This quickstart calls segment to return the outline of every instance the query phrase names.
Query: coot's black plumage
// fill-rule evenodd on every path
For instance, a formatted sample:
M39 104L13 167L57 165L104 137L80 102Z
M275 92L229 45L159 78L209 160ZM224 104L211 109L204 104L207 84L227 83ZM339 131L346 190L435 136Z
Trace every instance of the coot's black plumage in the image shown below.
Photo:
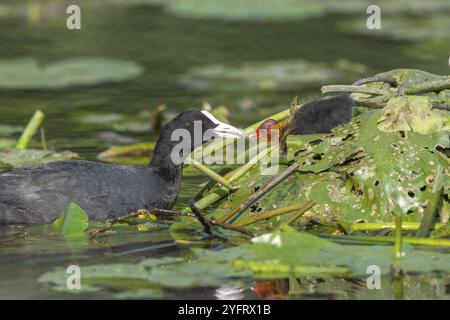
M0 172L0 225L15 224L33 225L50 223L61 215L70 202L75 202L84 209L92 220L104 220L118 217L137 210L159 208L163 209L172 208L178 196L182 171L182 165L171 160L172 149L181 141L172 141L172 133L177 129L184 129L191 134L191 151L204 141L194 138L194 121L202 121L202 134L207 130L212 130L216 136L231 137L238 137L240 131L215 119L211 114L205 111L186 111L178 116L164 127L158 140L149 166L123 166L90 161L58 161L36 166Z
M354 104L349 95L342 95L326 97L319 99L313 100L305 104L297 111L293 115L292 119L288 125L287 125L285 133L295 135L308 134L329 133L333 128L347 123L351 121L352 111Z
M289 135L313 134L328 133L334 128L347 123L351 121L354 104L349 95L339 95L315 99L302 105L302 107L293 111L291 118L285 123L280 125L282 130L280 143L281 149L284 154L287 152L286 143L286 137Z

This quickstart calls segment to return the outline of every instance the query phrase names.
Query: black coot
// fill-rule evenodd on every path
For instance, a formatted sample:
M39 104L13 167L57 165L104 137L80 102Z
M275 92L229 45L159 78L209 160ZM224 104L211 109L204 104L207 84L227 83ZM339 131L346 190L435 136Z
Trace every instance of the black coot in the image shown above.
M151 162L148 167L115 165L89 161L58 161L36 166L0 172L0 225L15 224L33 225L50 223L61 215L70 202L75 202L87 212L91 220L104 220L118 217L140 209L151 209L155 208L168 209L173 206L178 196L182 171L182 161L174 161L172 153L174 149L185 158L196 147L203 143L203 134L209 129L212 136L225 137L240 137L241 133L238 129L219 121L207 111L186 111L179 115L164 127L157 142ZM189 135L190 141L185 139L184 143L189 142L182 152L179 148L185 134Z

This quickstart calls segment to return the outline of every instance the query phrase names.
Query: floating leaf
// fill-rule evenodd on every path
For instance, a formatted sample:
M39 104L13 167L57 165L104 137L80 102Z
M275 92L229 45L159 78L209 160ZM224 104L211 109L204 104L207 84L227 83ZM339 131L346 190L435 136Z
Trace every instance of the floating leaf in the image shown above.
M24 128L20 126L2 125L0 125L0 136L9 136L16 133L20 133L22 132Z
M126 163L141 164L148 163L151 156L154 150L155 143L140 143L136 144L123 146L113 146L99 154L98 157L99 160L112 163Z
M0 88L11 89L40 89L59 88L71 86L84 85L86 86L128 80L140 75L143 71L142 67L133 62L101 58L77 58L69 59L44 66L40 66L34 59L26 58L28 59L4 60L0 60Z
M398 16L388 17L384 16L382 22L382 28L375 30L368 29L365 20L361 19L348 20L338 25L341 30L350 31L372 36L389 36L398 39L403 39L420 41L439 38L444 39L449 38L450 22L447 15L443 14L431 14L433 15L415 16ZM384 10L389 10L383 5L381 5ZM405 7L411 7L408 3ZM446 9L450 9L449 5Z
M90 113L80 117L80 122L85 124L104 125L109 125L123 119L123 115L122 114L114 113Z
M366 276L368 266L377 265L383 274L389 274L394 262L407 272L420 272L447 271L450 259L448 254L418 250L405 245L405 257L400 260L394 257L392 246L366 246L363 251L359 245L340 245L309 234L290 231L265 234L253 239L251 243L220 250L195 249L195 258L189 260L167 257L160 259L149 259L137 264L111 264L95 265L83 267L82 290L97 290L106 286L114 286L120 279L124 285L121 290L129 290L131 285L132 291L148 288L180 288L209 287L238 284L245 279L281 279L290 277L342 275L351 276ZM61 268L52 272L48 272L39 277L40 282L51 284L58 290L70 291L66 288L67 273Z
M70 203L66 209L65 213L59 218L52 223L56 230L62 235L66 237L79 237L84 235L84 231L88 228L89 223L88 220L88 216L84 210L75 203Z
M10 139L0 138L0 149L5 149L10 148L15 146L17 142L16 140Z
M412 131L424 134L428 134L450 129L450 116L447 112L439 110L432 110L432 106L430 98L426 96L401 96L397 97L391 98L383 109L378 124L378 129L385 132Z
M191 17L227 19L237 20L248 19L253 20L258 19L268 19L272 20L289 19L300 19L320 15L325 13L325 8L322 4L315 1L307 0L280 0L276 1L266 0L248 0L244 1L234 0L221 1L189 0L173 0L165 3L167 10L171 13Z
M349 165L346 172L351 175L355 187L363 196L367 205L376 206L375 211L387 215L391 212L399 214L411 213L415 211L421 214L428 203L431 188L437 174L437 168L441 166L447 168L447 161L444 155L439 152L439 148L448 148L450 144L448 131L445 131L424 135L413 132L402 133L398 132L390 133L377 132L376 123L379 112L366 115L361 120L361 126L359 137L354 144L364 149L367 154L360 162ZM444 174L448 177L448 170ZM413 215L408 215L411 220Z
M8 151L0 151L0 165L7 165L11 167L21 167L28 166L54 161L60 160L75 159L79 158L79 155L75 153L66 151L64 152L53 152L45 150L25 149L26 150L13 149Z
M202 67L197 67L190 69L186 75L182 77L181 82L187 84L192 81L204 81L209 82L223 90L240 90L244 87L251 89L269 90L290 89L313 84L324 84L334 80L342 81L346 79L350 79L365 72L366 70L365 66L357 63L351 63L345 60L340 60L333 63L314 63L301 60L284 60L276 61L252 63L244 63L236 66L224 65L210 65Z

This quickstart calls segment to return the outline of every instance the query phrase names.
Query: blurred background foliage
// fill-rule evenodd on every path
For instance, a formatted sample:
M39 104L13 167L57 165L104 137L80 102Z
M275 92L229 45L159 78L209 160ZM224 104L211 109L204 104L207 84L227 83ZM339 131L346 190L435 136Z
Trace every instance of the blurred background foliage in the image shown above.
M284 108L296 94L302 99L319 95L319 85L334 83L350 83L356 78L399 67L417 68L440 74L448 74L450 3L444 0L424 1L380 1L382 24L381 30L368 30L366 26L368 1L292 0L225 0L219 1L197 0L88 0L75 2L81 7L82 30L69 31L66 27L66 7L74 1L56 0L27 1L23 0L4 0L0 5L0 97L1 124L12 128L23 125L31 113L38 107L47 114L46 131L50 148L71 149L90 159L112 142L102 138L106 132L121 127L130 138L146 141L149 135L150 119L144 118L161 104L166 104L169 116L189 108L198 108L206 100L213 106L226 105L231 111L230 120L241 127ZM90 76L85 79L58 79L66 73L67 63L74 60L96 61L117 62L117 67L106 68L125 72L118 80L100 67L87 64L78 66L78 74L89 71ZM4 75L11 79L7 66L15 70L15 82L26 83L31 80L35 85L16 86L1 80ZM45 81L48 68L53 81Z

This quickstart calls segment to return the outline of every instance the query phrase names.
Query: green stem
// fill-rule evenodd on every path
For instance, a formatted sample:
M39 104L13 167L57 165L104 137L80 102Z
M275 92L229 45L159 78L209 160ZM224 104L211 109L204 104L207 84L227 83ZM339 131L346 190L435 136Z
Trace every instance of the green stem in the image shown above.
M424 82L416 86L408 88L405 88L405 93L408 94L414 94L422 92L436 91L441 90L450 89L450 77L449 79L441 80L430 81Z
M45 130L43 126L41 126L40 130L41 140L42 148L43 150L47 150L48 149L47 146L45 132Z
M402 255L402 215L400 214L396 214L395 217L395 236L394 253L395 257L401 257Z
M29 122L27 126L23 132L16 146L17 149L26 149L31 139L37 131L41 125L45 117L44 113L42 111L38 110L37 110Z
M233 171L225 175L228 179L229 181L233 181L240 178L258 163L262 160L269 155L270 150L263 150L258 154L247 162L247 163Z
M432 185L431 189L431 193L428 200L429 202L426 208L419 228L416 234L416 237L429 237L431 232L434 228L439 216L439 212L442 207L443 203L444 181L445 177L444 169L440 164L436 169L436 176Z
M188 158L186 162L195 168L220 184L231 190L233 190L237 189L236 187L232 185L229 181L212 170L197 161L192 158Z
M364 86L344 85L326 85L321 88L322 93L346 93L350 92L357 93L361 93L379 95L390 95L392 92L389 90L381 89L373 87Z
M357 231L374 231L384 229L391 229L395 228L395 223L385 222L381 222L383 223L360 223L352 224L350 227L352 232ZM402 230L416 230L420 227L420 223L408 222L403 222L402 225ZM437 223L434 229L438 229L446 224L441 223Z
M352 241L370 243L395 243L396 239L395 237L381 237L383 236L378 237L358 236L334 236L326 234L320 234L318 235L325 238L329 238L334 241ZM409 237L403 237L402 242L414 245L421 245L443 247L450 247L450 240L448 239L419 238Z
M202 210L206 208L216 202L226 197L229 193L229 189L223 188L221 188L215 191L216 192L208 193L207 195L196 202L195 201L195 206L200 210Z
M237 219L245 210L274 188L285 179L294 173L297 169L299 165L299 162L294 162L286 169L262 187L245 199L238 205L222 217L219 219L223 223L227 222L231 223Z
M309 206L311 201L310 201L306 203L308 204L298 204L276 209L269 211L264 212L256 216L245 219L242 220L232 225L234 225L239 227L243 227L254 223L260 221L264 220L278 216L295 211L299 210L305 212L311 207Z
M315 201L311 200L310 200L304 204L303 205L294 215L289 218L286 222L287 225L291 224L299 219L302 215L313 207L316 203Z
M250 170L253 166L257 164L258 161L264 159L264 156L267 156L267 151L263 150L257 155L244 165L232 171L224 177L230 182L237 180ZM220 188L214 192L209 193L204 197L199 200L195 203L196 208L202 210L207 207L220 200L227 196L230 191L224 188Z
M394 296L395 300L403 300L404 296L404 277L403 275L399 275L399 276L394 277L393 281L394 291Z

